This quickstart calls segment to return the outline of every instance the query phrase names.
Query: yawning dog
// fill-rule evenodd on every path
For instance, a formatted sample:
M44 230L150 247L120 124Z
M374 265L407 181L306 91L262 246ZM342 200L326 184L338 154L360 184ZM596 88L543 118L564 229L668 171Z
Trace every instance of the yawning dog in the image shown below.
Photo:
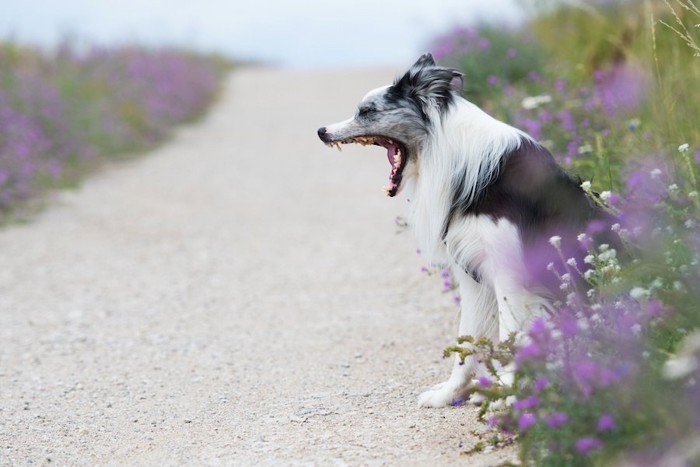
M425 259L432 264L449 265L458 282L461 299L460 335L489 338L495 342L523 330L533 319L551 311L552 294L542 269L559 253L547 242L552 238L568 238L567 234L583 231L590 222L603 216L602 211L580 186L580 182L564 172L545 148L525 133L493 118L461 96L459 89L463 73L455 69L438 66L430 54L426 54L392 84L370 91L362 100L354 116L347 120L320 128L317 135L329 146L352 143L380 145L386 148L391 170L385 192L392 197L403 191L409 204L409 220ZM463 363L456 359L449 380L421 394L418 404L425 407L441 407L463 401L474 377L482 370L473 356Z

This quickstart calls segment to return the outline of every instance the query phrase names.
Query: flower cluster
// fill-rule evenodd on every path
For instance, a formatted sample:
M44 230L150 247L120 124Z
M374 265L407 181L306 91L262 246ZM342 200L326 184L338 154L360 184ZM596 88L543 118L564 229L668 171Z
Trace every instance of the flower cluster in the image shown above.
M214 98L224 69L223 64L211 58L174 50L148 50L136 47L96 48L81 53L65 44L52 56L29 49L22 49L10 43L0 44L0 220L48 187L74 183L87 166L94 164L101 156L111 156L144 148L163 140L172 126L198 116Z
M550 149L562 166L584 177L579 184L592 201L608 209L614 222L591 224L584 232L561 232L525 255L534 282L546 283L560 298L551 317L534 320L523 336L513 336L509 342L496 344L463 337L460 341L478 343L479 358L490 373L476 380L473 389L485 398L481 413L506 433L517 435L524 465L586 465L624 460L651 465L698 461L696 451L686 448L700 438L700 349L698 304L700 300L700 192L696 176L700 159L700 134L688 108L700 106L700 101L690 96L678 98L677 116L665 104L670 95L658 94L652 79L665 80L663 65L653 70L643 59L617 56L576 65L576 69L534 68L512 81L492 68L507 64L497 53L488 71L499 79L482 79L488 89L476 100L488 111L526 131ZM596 24L588 23L584 12L564 6L551 11L550 26L561 34L560 23L579 21L595 30L609 18L610 25L619 24L620 15L630 13L623 0L596 3ZM459 54L473 54L483 59L484 49L474 50L481 34L471 33L470 48L452 50L447 63L472 63ZM659 63L672 63L658 49L672 47L670 39L656 36L654 54ZM499 368L515 366L513 384L499 380ZM700 77L696 63L670 79ZM447 350L462 356L474 351L474 343L468 350L458 345ZM694 11L691 1L685 11ZM536 25L548 24L539 18Z

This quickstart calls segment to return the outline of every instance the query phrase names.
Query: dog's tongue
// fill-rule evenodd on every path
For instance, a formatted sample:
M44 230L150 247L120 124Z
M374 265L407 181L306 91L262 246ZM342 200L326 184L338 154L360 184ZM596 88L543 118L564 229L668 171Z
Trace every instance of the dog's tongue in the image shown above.
M397 146L391 144L387 146L387 156L389 161L392 166L393 167L395 163L394 160L394 156L397 154L398 150Z

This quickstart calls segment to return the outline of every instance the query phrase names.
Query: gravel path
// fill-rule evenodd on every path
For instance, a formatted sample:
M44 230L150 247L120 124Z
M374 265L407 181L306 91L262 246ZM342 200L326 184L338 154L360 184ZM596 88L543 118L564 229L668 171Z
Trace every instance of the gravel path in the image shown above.
M395 72L286 72L250 69L234 73L219 104L203 122L180 131L171 143L142 159L108 168L75 191L59 193L49 208L30 223L0 229L0 465L491 465L513 456L513 448L468 456L461 454L476 443L475 408L418 409L417 394L448 377L451 363L440 359L442 349L453 342L457 314L450 297L440 293L439 278L425 278L411 233L397 235L393 218L403 212L403 201L387 199L381 192L390 170L381 148L346 148L341 155L323 146L315 135L317 127L348 116L363 93L392 79Z

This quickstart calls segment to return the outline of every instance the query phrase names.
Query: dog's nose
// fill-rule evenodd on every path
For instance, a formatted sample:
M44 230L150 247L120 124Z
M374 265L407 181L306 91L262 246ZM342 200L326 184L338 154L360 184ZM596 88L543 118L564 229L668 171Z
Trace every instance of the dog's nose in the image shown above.
M319 139L320 137L323 141L325 134L326 136L327 131L326 127L322 127L320 129L319 127L317 134L318 132Z

